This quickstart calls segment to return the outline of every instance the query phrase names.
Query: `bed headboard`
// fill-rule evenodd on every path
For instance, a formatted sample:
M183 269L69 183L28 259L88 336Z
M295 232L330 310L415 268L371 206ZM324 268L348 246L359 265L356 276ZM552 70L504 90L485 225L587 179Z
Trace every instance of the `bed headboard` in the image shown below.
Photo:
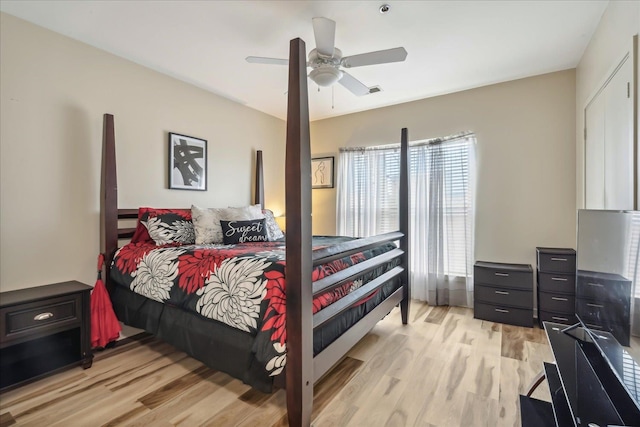
M119 220L135 220L138 216L138 209L119 209L117 199L117 176L115 142L115 129L114 116L110 114L104 114L103 127L103 148L101 182L100 215L100 251L105 257L104 270L105 283L110 292L109 269L120 239L131 239L135 231L135 227L120 227ZM264 183L262 150L256 150L254 204L260 204L264 209Z

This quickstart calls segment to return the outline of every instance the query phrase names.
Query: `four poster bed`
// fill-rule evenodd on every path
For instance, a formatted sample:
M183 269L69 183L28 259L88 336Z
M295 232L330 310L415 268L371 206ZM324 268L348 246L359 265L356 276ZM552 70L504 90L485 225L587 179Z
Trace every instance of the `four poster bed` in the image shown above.
M339 237L311 237L311 170L305 43L295 38L290 44L286 160L286 203L287 221L286 238L269 242L207 245L169 243L161 245L144 235L153 215L168 215L177 224L189 223L192 218L188 209L117 209L114 117L105 114L102 178L101 240L106 262L106 281L117 316L124 323L147 331L185 351L214 369L224 371L262 391L271 391L273 385L286 387L289 425L295 426L310 425L313 397L313 384L345 356L346 352L395 306L400 304L403 324L407 324L409 305L408 257L408 140L406 128L401 134L400 230L363 239ZM262 152L257 151L255 203L264 208ZM120 228L119 219L138 219L136 228ZM118 248L121 239L131 239L130 243ZM232 296L229 288L239 290Z

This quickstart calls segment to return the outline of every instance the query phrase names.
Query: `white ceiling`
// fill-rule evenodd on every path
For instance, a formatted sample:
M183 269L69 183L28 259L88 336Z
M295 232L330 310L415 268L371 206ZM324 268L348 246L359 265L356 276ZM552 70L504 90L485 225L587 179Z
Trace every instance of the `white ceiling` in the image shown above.
M402 46L409 52L405 62L353 68L349 72L368 86L380 85L383 92L357 97L339 85L318 91L315 84L309 80L310 116L315 120L404 102L544 73L573 68L577 65L607 5L608 1L382 1L61 1L23 1L1 0L0 10L81 41L279 118L286 117L287 66L246 63L245 57L253 55L288 59L289 40L300 36L307 44L307 52L315 46L311 18L321 16L336 20L336 44L345 56ZM390 12L383 15L378 10L383 3L391 4Z

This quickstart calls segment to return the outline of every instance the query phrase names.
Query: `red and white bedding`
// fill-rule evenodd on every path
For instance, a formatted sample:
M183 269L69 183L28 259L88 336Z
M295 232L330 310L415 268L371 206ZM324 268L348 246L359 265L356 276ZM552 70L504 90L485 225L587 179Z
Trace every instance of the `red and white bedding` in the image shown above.
M111 281L120 286L124 286L136 293L161 303L173 305L255 335L254 348L257 359L271 375L278 375L284 368L286 344L285 310L286 305L285 264L285 250L284 241L225 245L220 244L204 245L182 245L174 244L159 246L152 242L131 243L120 248L116 253L111 270ZM391 243L318 266L313 271L313 281L317 280L360 262L393 249L395 245ZM326 307L381 273L375 270L367 275L313 298L313 314ZM314 237L314 249L350 240L344 237Z

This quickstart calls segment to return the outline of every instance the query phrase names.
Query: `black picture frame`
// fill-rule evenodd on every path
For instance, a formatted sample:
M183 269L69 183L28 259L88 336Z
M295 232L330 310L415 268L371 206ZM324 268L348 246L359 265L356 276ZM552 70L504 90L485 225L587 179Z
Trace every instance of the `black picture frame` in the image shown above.
M327 157L319 157L311 159L311 171L312 189L334 188L334 156L329 156Z
M207 191L207 141L202 139L175 133L169 133L168 143L169 147L168 166L168 189Z

